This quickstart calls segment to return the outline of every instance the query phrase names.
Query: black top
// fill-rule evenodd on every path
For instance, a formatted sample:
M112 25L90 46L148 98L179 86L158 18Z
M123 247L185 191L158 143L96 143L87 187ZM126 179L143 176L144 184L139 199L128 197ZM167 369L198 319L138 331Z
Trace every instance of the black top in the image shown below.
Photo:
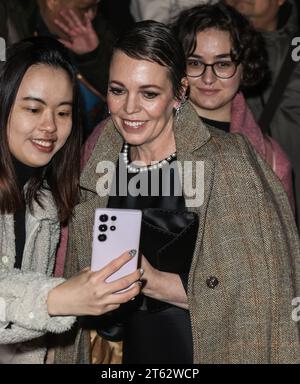
M143 211L148 208L159 208L164 210L185 211L185 201L182 192L182 188L179 181L179 177L177 167L171 168L170 171L170 179L163 177L163 168L150 171L138 174L140 182L134 184L134 178L137 178L137 173L126 172L125 163L121 162L117 164L116 175L122 177L122 175L126 174L126 179L122 180L118 177L115 178L116 191L115 196L110 196L107 207L111 208L138 209ZM182 280L183 286L187 292L188 277L188 273L178 273ZM133 189L140 189L141 195L136 196L134 190L130 190L130 184ZM175 163L177 158L173 157L169 164ZM126 189L121 192L121 184L124 188L124 184L126 184ZM141 248L142 254L147 254L147 252Z
M230 132L230 122L225 122L208 119L200 116L201 120L207 125L217 128L224 131L228 133Z
M19 209L14 215L15 244L16 252L15 264L14 267L20 269L22 264L23 254L25 243L26 236L25 221L25 210L26 212L25 201L23 207ZM26 165L22 163L13 157L13 163L16 175L19 188L22 190L29 179L35 174L37 169Z
M163 168L160 168L145 172L139 173L126 171L125 165L122 161L116 168L115 182L116 190L115 196L110 196L108 204L109 208L141 209L150 208L159 208L179 210L185 210L185 202L184 197L181 191L182 188L179 182L174 180L179 180L177 168L170 167L170 180L163 176ZM176 156L168 163L171 164L176 161ZM141 193L137 196L135 194L136 191Z
M123 317L124 328L123 345L123 363L146 364L157 363L193 363L192 335L189 312L186 310L166 303L162 306L158 305L156 311L149 310L145 297L142 295L129 304L130 312ZM119 175L119 170L125 169L128 179L126 196L110 196L108 204L109 208L139 209L144 210L147 208L159 208L169 210L181 211L185 209L185 201L183 195L177 196L175 185L178 175L175 166L169 181L162 177L163 171L159 169L148 171L140 175L142 182L137 186L139 187L148 180L147 191L149 196L131 196L129 189L130 181L138 174L134 173L127 173L125 165L121 160L117 167L115 182L118 193L120 184L125 184L120 179L122 172ZM169 196L162 196L162 192L167 185L169 182L170 192ZM186 288L188 275L180 276ZM159 190L158 196L153 196L153 190ZM154 180L159 180L159 186L157 186ZM141 253L145 253L140 246ZM142 232L145 230L142 225Z

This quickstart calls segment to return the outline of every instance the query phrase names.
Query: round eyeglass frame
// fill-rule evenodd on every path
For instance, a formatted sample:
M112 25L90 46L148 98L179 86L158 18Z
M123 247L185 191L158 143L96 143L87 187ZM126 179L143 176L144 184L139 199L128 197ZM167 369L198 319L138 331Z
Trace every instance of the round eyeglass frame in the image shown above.
M207 67L211 67L212 69L213 74L217 77L221 79L229 79L233 77L236 73L240 62L239 60L232 60L232 64L233 62L235 65L235 69L232 75L228 77L219 76L216 72L215 68L214 66L221 62L216 62L212 64L208 64L201 62L204 66L203 72L197 75L190 75L187 73L185 74L189 77L190 77L194 78L203 76L206 71Z

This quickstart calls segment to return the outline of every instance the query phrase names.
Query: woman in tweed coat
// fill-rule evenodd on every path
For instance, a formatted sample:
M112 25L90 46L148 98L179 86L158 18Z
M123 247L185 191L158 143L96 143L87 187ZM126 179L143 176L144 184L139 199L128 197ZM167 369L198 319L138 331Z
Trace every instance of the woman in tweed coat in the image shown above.
M69 276L90 265L94 210L110 204L114 185L102 164L121 164L122 159L128 160L128 152L124 151L124 140L129 143L131 163L124 161L137 174L135 159L148 163L155 161L159 165L164 158L175 151L179 163L193 165L185 169L182 186L187 209L199 216L199 226L186 286L177 273L168 273L152 267L146 259L142 258L144 286L142 292L147 297L188 310L191 330L192 362L198 363L299 363L299 330L294 299L300 295L300 258L299 239L290 206L282 186L271 170L240 134L228 134L203 124L190 104L180 105L186 86L184 53L169 29L162 24L149 21L136 24L117 44L111 63L108 99L111 116L97 138L97 130L85 147L93 150L83 170L80 181L82 192L81 201L75 208L69 231L69 244L65 274ZM65 340L65 346L56 351L56 363L91 363L90 332L82 327L73 330ZM198 188L191 193L184 183L192 182ZM148 324L146 331L155 339L156 330ZM152 362L158 362L159 350L153 351ZM166 339L162 338L160 346L165 350ZM176 322L169 318L168 326L172 328ZM144 353L149 344L138 348ZM187 339L178 344L185 348ZM179 116L175 118L173 112L179 109ZM106 186L107 193L102 193L101 186ZM204 166L204 173L198 172ZM182 251L182 258L188 256Z
M51 38L34 38L18 43L9 50L6 63L2 67L0 75L0 145L1 149L0 170L0 363L43 363L46 355L46 332L59 333L69 330L78 314L99 314L118 307L119 303L130 299L139 292L137 285L124 295L116 296L111 293L124 287L124 281L114 286L105 283L105 277L130 258L126 253L115 265L96 273L92 273L88 270L69 280L51 277L60 230L60 222L65 222L70 216L78 196L80 138L78 96L76 73L62 45ZM140 275L137 271L133 276L129 277L132 283L139 279Z

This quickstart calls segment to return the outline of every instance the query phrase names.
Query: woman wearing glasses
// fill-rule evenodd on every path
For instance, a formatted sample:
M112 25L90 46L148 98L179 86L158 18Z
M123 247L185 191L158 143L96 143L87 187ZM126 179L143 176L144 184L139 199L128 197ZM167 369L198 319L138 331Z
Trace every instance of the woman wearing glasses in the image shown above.
M255 149L269 164L282 182L292 206L294 205L291 176L291 170L289 161L285 154L276 142L272 139L263 135L245 101L240 89L261 85L267 80L267 69L265 49L261 37L244 17L232 8L221 3L213 5L198 6L182 12L175 23L174 28L183 46L186 57L186 68L189 85L189 98L190 102L198 114L206 124L230 133L240 133L245 135Z

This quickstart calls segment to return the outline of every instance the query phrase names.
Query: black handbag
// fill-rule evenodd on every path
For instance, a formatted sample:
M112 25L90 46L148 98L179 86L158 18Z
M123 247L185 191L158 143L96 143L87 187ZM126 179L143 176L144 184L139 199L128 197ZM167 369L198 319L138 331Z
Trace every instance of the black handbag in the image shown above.
M141 253L145 256L152 266L160 271L179 274L182 279L182 276L187 277L189 272L195 247L199 223L198 216L194 212L167 210L152 208L143 210L142 230L140 244ZM146 297L146 305L149 312L157 312L172 306L165 302Z
M163 272L178 273L184 273L189 271L194 251L199 222L198 217L194 212L184 211L179 211L152 208L143 210L142 227L140 246L141 253L146 257L153 267Z
M181 211L167 210L156 208L148 208L143 211L141 236L140 241L140 252L145 256L152 266L160 271L188 275L193 257L198 230L199 222L197 214L187 211ZM122 340L123 332L123 325L127 317L129 316L146 301L147 310L155 313L171 306L167 303L145 297L141 295L133 301L122 305L118 310L114 311L109 314L101 316L97 325L97 333L107 340L118 341Z

